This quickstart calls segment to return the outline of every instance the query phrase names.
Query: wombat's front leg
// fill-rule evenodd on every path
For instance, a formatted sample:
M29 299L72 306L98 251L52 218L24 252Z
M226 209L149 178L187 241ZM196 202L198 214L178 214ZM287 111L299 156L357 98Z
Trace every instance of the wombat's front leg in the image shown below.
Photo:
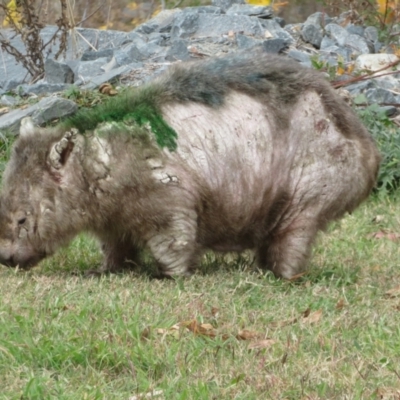
M131 238L113 238L106 240L103 239L101 247L103 252L104 259L103 264L99 269L89 271L88 274L101 274L109 272L114 273L122 272L127 270L134 269L139 263L139 250L132 242Z
M189 211L176 214L172 219L168 227L162 231L156 233L148 241L148 245L159 266L161 274L168 276L191 275L192 271L198 265L201 253L199 247L196 242L197 226L197 214Z

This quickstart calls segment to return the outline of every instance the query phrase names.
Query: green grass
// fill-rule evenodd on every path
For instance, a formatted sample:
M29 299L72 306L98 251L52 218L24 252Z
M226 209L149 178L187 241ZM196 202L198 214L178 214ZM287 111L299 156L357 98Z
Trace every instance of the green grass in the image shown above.
M215 257L208 255L201 270L191 279L151 280L143 272L97 278L85 278L81 272L100 263L100 257L94 242L82 235L70 246L28 273L0 267L0 399L127 399L156 390L163 391L156 399L392 399L400 397L400 289L390 296L385 292L400 285L399 246L394 240L372 238L371 234L383 231L400 232L400 198L372 199L351 215L331 226L329 232L320 236L307 275L294 282L277 280L271 274L254 271L245 257ZM199 324L212 324L213 335L193 333L194 319ZM237 340L237 333L248 329L250 340Z

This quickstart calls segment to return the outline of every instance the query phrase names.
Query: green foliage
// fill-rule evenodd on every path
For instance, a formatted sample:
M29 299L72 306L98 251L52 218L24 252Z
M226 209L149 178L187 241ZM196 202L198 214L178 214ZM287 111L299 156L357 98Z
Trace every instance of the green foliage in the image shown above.
M382 194L387 194L393 191L399 187L400 179L400 128L395 125L387 116L383 109L377 104L372 104L358 111L358 114L376 141L382 156L382 160L377 185L378 191ZM364 95L360 95L355 98L355 104L367 103L367 101Z
M76 127L81 132L83 132L95 129L98 124L104 122L115 122L124 121L129 122L133 119L140 127L150 125L151 129L155 136L158 144L161 148L166 147L171 150L175 150L177 134L164 120L159 109L157 101L160 97L159 89L155 86L150 85L140 89L130 89L123 92L116 97L112 97L97 106L90 109L81 109L78 113L64 121L63 124L65 128Z

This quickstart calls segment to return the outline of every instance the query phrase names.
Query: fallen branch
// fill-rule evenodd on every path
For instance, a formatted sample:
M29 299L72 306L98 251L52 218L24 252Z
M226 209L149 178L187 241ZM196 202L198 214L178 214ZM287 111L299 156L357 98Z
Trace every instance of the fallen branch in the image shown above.
M396 66L400 63L400 59L398 60L393 62L382 68L375 71L370 71L366 74L355 77L347 80L341 81L335 81L331 83L334 88L338 88L346 86L350 84L375 78L400 73L400 71L396 71L388 72L383 74L375 75L378 73L387 70Z

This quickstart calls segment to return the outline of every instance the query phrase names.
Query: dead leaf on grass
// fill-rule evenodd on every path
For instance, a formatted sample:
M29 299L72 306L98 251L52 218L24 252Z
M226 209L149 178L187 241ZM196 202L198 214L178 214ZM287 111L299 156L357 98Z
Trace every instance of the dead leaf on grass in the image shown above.
M276 343L276 341L272 339L263 339L265 340L260 340L252 342L249 344L248 349L262 349L271 347L272 345Z
M291 277L289 280L291 282L295 281L302 277L306 274L306 272L302 272L302 273L297 274Z
M251 340L260 337L260 333L257 332L244 329L245 330L240 330L236 336L237 339L240 340Z
M392 298L400 296L400 285L397 286L385 292L385 296Z
M305 313L302 320L305 324L306 323L312 324L317 322L321 319L322 315L322 311L321 309L313 312L308 312L306 316ZM308 311L307 309L306 311Z
M396 241L400 239L400 234L392 232L384 231L386 230L382 230L373 233L368 236L369 238L376 239L388 239L392 241Z
M148 326L144 328L140 335L140 339L142 340L146 340L150 338L149 337L151 333L151 328L152 327Z
M210 337L214 337L216 336L216 332L214 328L211 324L206 323L200 324L195 320L191 320L189 321L185 321L180 324L181 326L185 327L195 334L198 334Z
M340 298L336 304L336 307L334 307L338 310L344 309L342 308L345 306L345 302L343 298Z

